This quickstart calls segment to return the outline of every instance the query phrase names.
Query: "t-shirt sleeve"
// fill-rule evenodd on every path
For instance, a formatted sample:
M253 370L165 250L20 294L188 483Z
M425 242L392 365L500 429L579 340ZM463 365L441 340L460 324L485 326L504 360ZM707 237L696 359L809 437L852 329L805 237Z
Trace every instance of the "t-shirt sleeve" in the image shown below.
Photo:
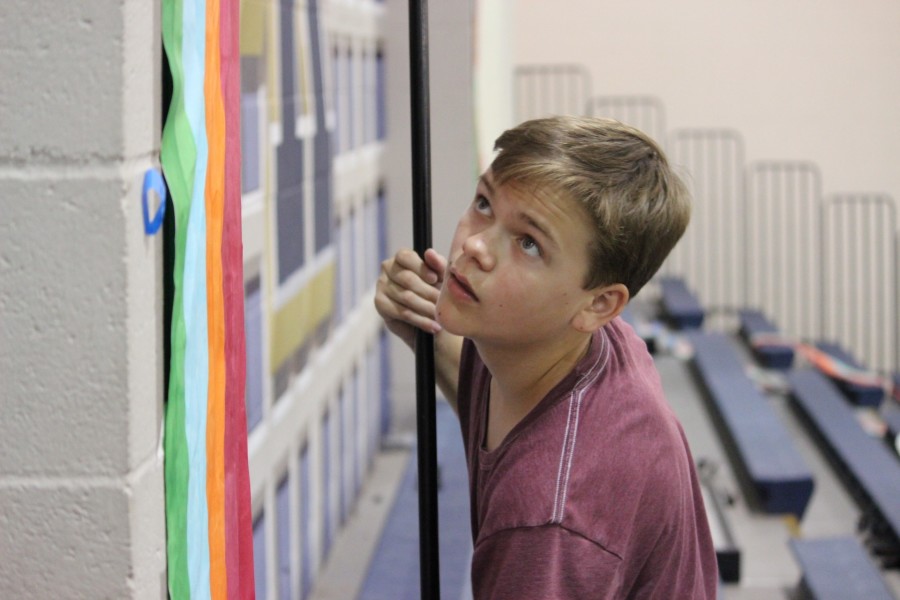
M478 591L476 600L531 600L592 598L597 600L621 598L622 575L620 558L587 539L560 526L548 526L515 528L498 532L481 541L475 551L476 557L473 561L473 588Z

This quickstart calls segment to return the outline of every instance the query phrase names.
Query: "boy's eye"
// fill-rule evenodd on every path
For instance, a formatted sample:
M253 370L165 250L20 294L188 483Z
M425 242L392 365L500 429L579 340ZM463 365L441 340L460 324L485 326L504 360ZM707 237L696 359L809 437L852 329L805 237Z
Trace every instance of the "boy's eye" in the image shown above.
M537 242L530 236L525 236L521 237L519 242L522 249L527 255L534 257L540 257L542 253L541 249Z
M486 215L491 213L491 206L489 200L482 195L478 195L475 199L474 204L474 208L479 212Z

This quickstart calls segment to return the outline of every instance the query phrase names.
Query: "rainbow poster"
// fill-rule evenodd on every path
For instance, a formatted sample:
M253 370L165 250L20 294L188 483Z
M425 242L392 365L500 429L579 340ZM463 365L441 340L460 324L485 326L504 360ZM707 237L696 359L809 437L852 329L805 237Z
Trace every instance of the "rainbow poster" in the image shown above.
M239 6L237 0L162 0L163 46L171 75L171 96L162 133L161 161L174 211L175 230L171 335L171 363L165 415L165 467L168 581L170 597L177 600L198 598L245 599L254 597L252 534L245 406L245 349L241 220Z

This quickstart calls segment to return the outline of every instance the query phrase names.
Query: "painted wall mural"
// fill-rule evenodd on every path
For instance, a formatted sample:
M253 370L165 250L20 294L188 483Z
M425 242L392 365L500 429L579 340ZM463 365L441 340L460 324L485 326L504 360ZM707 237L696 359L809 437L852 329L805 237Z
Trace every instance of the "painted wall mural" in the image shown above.
M253 598L254 591L250 494L246 443L244 306L240 170L239 17L237 0L165 0L162 5L163 44L171 76L171 97L162 136L161 160L175 214L175 237L169 383L165 415L165 463L168 577L171 598Z
M163 4L163 44L171 78L171 100L167 103L161 157L174 212L174 291L171 295L171 359L166 414L166 499L169 590L172 598L306 598L356 500L389 419L387 338L370 300L386 248L387 207L383 168L383 143L387 135L381 2L370 0L350 3L324 0L165 0Z
M324 339L334 311L335 261L332 240L333 219L331 128L325 119L328 110L321 52L323 42L317 1L299 3L288 1L270 2L246 0L241 3L242 124L244 135L244 201L261 203L267 212L267 270L275 276L268 281L271 313L270 365L277 396L283 392L291 378L301 371L311 342Z

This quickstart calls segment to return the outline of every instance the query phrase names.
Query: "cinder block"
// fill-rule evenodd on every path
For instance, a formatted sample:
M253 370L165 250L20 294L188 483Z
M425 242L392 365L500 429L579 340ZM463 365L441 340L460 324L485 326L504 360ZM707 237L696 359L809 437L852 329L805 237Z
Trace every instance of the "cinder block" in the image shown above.
M0 222L0 312L3 316L0 346L0 410L0 436L5 451L0 452L0 475L45 476L117 475L127 471L128 440L127 329L127 272L122 202L124 185L120 180L88 179L42 181L0 180L0 191L5 213Z
M0 157L12 162L53 164L66 160L93 161L121 157L123 153L123 108L125 103L141 102L141 98L128 98L122 93L127 88L123 66L124 33L123 9L139 3L79 2L59 2L11 0L4 4L4 13L9 17L0 19L0 80L5 82L0 102ZM144 68L151 69L157 66L148 64Z
M82 487L74 483L60 487L49 487L40 484L23 487L0 487L0 532L0 597L5 598L45 598L68 599L95 598L131 598L129 587L131 553L129 545L128 498L124 490L111 487Z
M153 457L138 470L138 474L131 479L133 486L129 494L131 504L129 514L130 523L131 569L132 600L145 599L158 600L167 598L165 508L163 462L162 457Z
M160 149L162 101L162 44L160 32L161 11L159 2L132 1L123 4L124 18L124 37L122 93L122 154L127 158L132 158L158 154Z

